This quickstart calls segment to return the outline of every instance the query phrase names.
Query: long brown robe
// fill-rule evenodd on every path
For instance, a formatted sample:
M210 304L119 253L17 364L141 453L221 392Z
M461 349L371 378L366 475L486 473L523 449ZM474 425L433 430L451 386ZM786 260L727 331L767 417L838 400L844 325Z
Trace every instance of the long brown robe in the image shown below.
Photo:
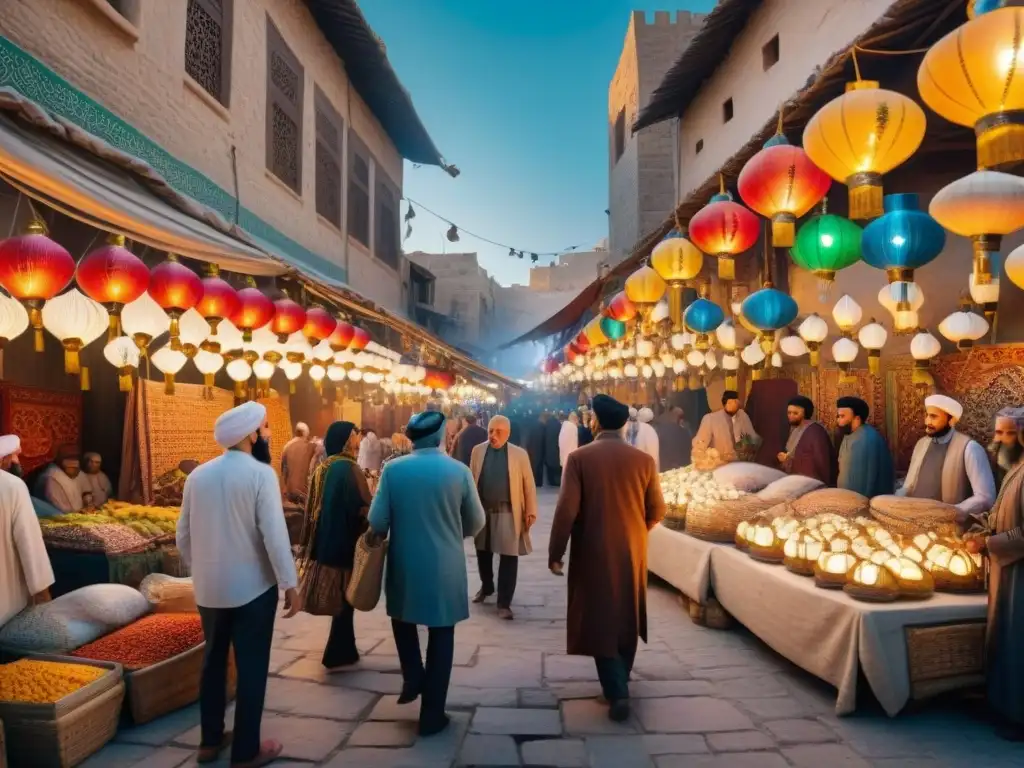
M571 539L568 579L567 653L606 658L618 656L620 649L634 644L638 636L646 642L647 539L649 530L663 518L666 512L654 459L624 442L619 434L602 433L589 445L577 449L568 456L549 541L549 562L561 562Z
M1024 477L1024 464L1018 464L1008 474L989 517L989 524L994 534L988 538L989 566L989 598L987 636L987 679L989 703L998 714L1018 726L1024 726L1024 585Z
M294 437L285 446L282 452L282 472L286 495L290 497L304 498L308 492L312 458L317 450L317 444L305 437Z
M792 475L801 475L817 479L830 487L835 486L838 468L836 452L827 430L818 422L809 422L798 437L796 444L792 449L787 442L786 450L788 454L782 470Z

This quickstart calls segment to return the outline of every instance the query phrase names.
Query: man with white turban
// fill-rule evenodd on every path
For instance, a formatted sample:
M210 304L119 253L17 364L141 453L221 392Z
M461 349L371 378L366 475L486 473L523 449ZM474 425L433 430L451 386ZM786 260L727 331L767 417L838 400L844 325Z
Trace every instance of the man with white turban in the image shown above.
M20 451L20 439L15 435L0 436L0 471L0 498L0 627L30 604L49 601L49 588L54 582L54 575L45 547L38 519L33 509L28 490L24 482L9 471Z
M920 439L915 447L906 479L896 495L918 498L928 498L954 505L958 507L957 522L966 526L971 515L988 512L996 498L995 480L984 449L980 444L954 429L963 412L962 405L948 396L936 394L926 398L925 436Z
M232 764L266 764L282 752L282 744L272 741L261 742L260 731L279 588L285 591L285 618L293 617L302 607L277 476L271 467L253 457L267 453L269 433L265 406L249 401L219 416L214 427L214 439L226 452L194 470L186 480L177 531L177 545L184 563L191 567L195 595L206 641L200 693L202 738L198 758L200 762L212 762L230 744ZM224 726L228 651L233 648L237 671L237 693L233 734L226 734Z
M654 419L654 412L648 407L644 407L639 410L631 408L630 412L631 420L627 435L627 442L653 458L657 469L659 468L660 456L660 443L658 434L651 423Z
M1024 454L1024 446L1020 441L1021 434L1024 429L1024 407L1008 407L1000 410L995 417L993 439L988 448L994 466L997 483L1000 487L1007 474L1021 459Z

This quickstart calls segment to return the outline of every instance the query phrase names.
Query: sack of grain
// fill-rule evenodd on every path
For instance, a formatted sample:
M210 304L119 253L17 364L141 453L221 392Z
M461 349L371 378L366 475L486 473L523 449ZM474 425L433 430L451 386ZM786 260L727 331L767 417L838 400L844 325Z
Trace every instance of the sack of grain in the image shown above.
M766 511L771 505L759 499L754 494L736 499L719 501L712 505L700 505L690 504L686 513L686 532L699 539L716 542L733 543L738 524L742 521L749 520Z
M155 611L161 613L197 613L195 598L192 578L177 578L163 574L150 574L143 579L140 585L139 590L153 606Z
M733 462L714 469L713 474L717 483L729 483L738 490L755 493L765 488L770 484L785 477L785 473L777 469L750 462Z
M956 507L935 500L903 497L891 495L873 497L870 502L870 515L891 533L914 535L924 532L932 531L941 536L957 535L958 529L956 522Z
M824 484L819 480L801 475L788 475L771 483L756 494L762 500L774 504L793 501L811 492L822 488Z
M834 514L846 519L851 520L868 513L869 505L869 499L853 491L844 489L823 488L809 492L803 496L790 502L790 513L799 519L825 514Z
M28 607L0 628L0 649L19 654L30 652L58 654L65 653L135 621L150 611L150 604L140 592L122 584L100 584L87 586L59 597L48 603Z

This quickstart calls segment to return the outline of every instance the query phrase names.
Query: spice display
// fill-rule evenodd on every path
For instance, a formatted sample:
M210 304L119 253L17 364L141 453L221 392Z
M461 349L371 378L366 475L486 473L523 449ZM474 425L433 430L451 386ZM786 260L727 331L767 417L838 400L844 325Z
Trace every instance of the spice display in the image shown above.
M55 548L94 552L119 553L148 547L150 539L129 527L116 523L92 523L85 525L74 523L56 522L60 518L51 518L41 526L45 542Z
M109 670L84 664L66 663L26 659L22 659L8 664L0 665L0 701L28 703L54 703L102 677Z
M162 613L146 616L136 622L77 649L71 655L78 657L119 663L129 670L140 669L166 660L191 649L205 641L199 614Z

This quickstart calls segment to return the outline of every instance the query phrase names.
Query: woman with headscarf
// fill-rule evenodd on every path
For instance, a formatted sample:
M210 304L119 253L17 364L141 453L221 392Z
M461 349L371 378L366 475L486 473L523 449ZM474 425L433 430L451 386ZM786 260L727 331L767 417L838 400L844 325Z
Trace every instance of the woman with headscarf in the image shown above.
M326 568L337 569L342 575L338 587L343 592L351 574L356 542L366 527L366 519L371 501L371 494L364 474L356 462L359 445L359 434L352 422L335 422L329 427L324 440L326 459L312 474L307 502L306 516L300 541L304 554L304 582L317 583L317 579L305 576L306 569ZM328 669L357 663L359 659L354 632L354 611L342 596L343 610L334 617L321 664Z

